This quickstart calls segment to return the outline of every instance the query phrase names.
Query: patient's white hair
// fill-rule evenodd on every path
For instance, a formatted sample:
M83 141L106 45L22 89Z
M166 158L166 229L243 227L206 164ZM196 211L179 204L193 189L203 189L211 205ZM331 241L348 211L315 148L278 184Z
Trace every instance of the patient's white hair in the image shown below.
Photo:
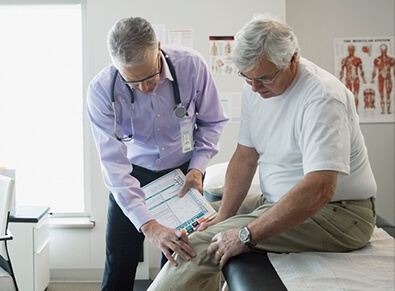
M233 50L233 61L240 71L249 71L253 69L258 62L259 58L265 56L268 60L272 62L280 69L285 68L289 63L294 53L300 51L297 38L294 34L290 26L284 22L268 14L257 15L242 28L236 35Z

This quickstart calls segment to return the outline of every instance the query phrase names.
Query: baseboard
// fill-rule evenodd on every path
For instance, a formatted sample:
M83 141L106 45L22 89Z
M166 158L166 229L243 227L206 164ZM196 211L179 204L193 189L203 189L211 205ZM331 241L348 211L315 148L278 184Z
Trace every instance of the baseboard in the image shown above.
M102 281L103 269L50 269L50 282L57 283L73 282L90 283L98 283Z

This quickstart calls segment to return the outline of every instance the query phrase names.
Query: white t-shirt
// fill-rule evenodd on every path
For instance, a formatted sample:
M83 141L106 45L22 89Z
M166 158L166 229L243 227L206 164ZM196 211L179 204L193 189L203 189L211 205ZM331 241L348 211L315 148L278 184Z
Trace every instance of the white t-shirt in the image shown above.
M255 148L260 156L258 161L261 190L269 201L276 202L287 193L310 172L322 170L333 170L339 172L336 191L332 201L360 199L366 199L376 195L377 187L368 159L367 151L359 125L359 120L355 107L353 94L334 76L304 58L300 58L300 65L296 76L290 87L281 95L264 100L259 94L252 91L250 85L245 84L243 90L240 132L238 142L242 145Z

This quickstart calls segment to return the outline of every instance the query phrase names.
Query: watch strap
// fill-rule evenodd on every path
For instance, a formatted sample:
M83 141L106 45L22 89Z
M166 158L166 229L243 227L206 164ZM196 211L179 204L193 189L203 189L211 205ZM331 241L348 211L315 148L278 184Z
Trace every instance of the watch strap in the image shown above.
M245 244L247 247L251 249L255 247L255 245L248 241L246 242L245 243Z

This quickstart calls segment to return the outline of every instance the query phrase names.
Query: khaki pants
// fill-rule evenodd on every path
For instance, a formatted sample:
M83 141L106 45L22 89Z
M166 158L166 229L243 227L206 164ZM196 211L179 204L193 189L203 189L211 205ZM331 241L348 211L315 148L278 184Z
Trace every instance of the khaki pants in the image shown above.
M256 247L256 251L287 252L304 252L308 251L341 252L349 251L361 248L368 242L373 232L375 223L375 197L365 200L352 200L329 203L318 213L295 228L261 242ZM239 228L254 220L260 215L270 208L273 204L265 200L262 196L248 195L237 215L215 225L201 232L196 232L190 235L189 242L198 255L189 262L186 262L177 257L178 267L174 267L168 263L162 269L148 290L162 290L167 291L171 290L206 291L218 290L221 270L215 258L215 254L208 256L207 249L213 236L226 229ZM219 207L214 203L214 208Z

